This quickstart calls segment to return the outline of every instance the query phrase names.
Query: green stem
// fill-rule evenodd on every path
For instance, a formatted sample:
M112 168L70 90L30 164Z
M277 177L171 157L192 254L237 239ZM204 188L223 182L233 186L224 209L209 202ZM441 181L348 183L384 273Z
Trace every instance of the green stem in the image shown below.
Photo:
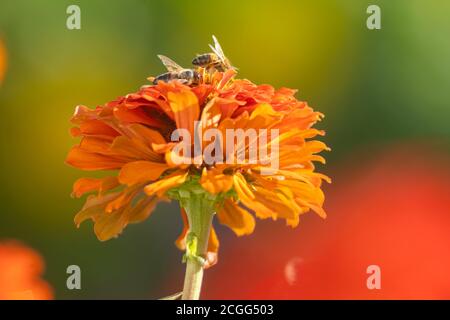
M197 263L192 261L188 261L186 266L186 270L183 291L182 300L198 300L200 296L202 282L203 276L203 267Z
M198 300L200 296L203 274L203 264L207 253L208 241L214 214L214 200L206 193L190 193L190 196L181 201L181 205L185 208L188 217L189 227L189 232L186 239L186 271L182 299L185 300Z

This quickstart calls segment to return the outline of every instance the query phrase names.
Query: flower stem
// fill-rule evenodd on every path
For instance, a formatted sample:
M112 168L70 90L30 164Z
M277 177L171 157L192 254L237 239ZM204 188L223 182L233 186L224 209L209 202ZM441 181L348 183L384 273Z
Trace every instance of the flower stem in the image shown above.
M192 260L187 261L186 269L183 292L182 300L198 300L200 296L202 282L203 276L203 268L201 264L197 262Z
M204 193L202 194L195 194L191 193L189 199L183 203L188 217L189 227L189 232L186 241L186 269L182 300L198 300L200 296L203 274L203 269L204 259L207 253L208 241L214 214L214 201Z

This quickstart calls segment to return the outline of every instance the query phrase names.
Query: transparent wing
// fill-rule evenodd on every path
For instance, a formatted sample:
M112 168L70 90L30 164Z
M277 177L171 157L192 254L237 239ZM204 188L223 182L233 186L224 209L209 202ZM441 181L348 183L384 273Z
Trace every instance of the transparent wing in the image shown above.
M209 46L213 52L217 55L222 62L225 62L226 59L221 47L217 40L217 38L213 35L214 44L216 45L212 46L210 43Z
M224 57L211 45L209 45L209 46L214 53L215 53L222 62L224 62Z
M219 56L223 57L224 58L225 56L223 52L222 48L216 37L213 34L212 37L214 42L214 46L216 50L219 54Z
M169 72L179 71L180 70L185 69L182 67L176 63L171 59L163 55L158 55L158 57L162 62Z

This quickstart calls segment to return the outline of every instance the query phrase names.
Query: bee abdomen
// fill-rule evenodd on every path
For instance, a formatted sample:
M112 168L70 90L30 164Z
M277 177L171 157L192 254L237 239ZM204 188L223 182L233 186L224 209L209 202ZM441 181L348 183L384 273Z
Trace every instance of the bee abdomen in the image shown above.
M194 71L192 70L184 70L178 74L178 77L182 79L186 79L186 80L190 79L194 77Z
M154 79L153 84L157 85L158 81L170 82L168 81L172 80L176 78L176 75L174 73L170 72L166 72L158 76Z
M210 64L213 60L213 58L211 54L207 53L208 54L204 54L196 56L192 61L192 64L198 66L205 66Z

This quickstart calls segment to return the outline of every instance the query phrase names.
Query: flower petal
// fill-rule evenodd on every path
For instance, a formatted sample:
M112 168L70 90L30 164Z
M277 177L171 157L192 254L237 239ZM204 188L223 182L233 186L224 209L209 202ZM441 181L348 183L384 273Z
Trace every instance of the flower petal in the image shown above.
M171 109L174 113L175 121L178 129L184 129L188 130L192 138L194 137L194 122L199 120L200 109L197 96L192 92L188 90L183 90L177 93L171 92L168 93L168 97Z
M151 184L145 186L144 190L147 195L152 195L156 194L158 197L162 197L168 190L172 188L180 185L185 182L188 174L187 172L178 171Z
M127 123L138 123L147 125L158 128L163 128L168 125L164 122L163 114L154 109L150 108L139 107L134 109L130 109L124 106L121 106L114 108L114 116L122 122Z
M66 163L72 166L85 170L106 170L117 169L123 166L127 161L111 156L103 155L87 151L81 147L75 146L70 150L68 155L66 159Z
M88 197L82 209L74 216L74 221L78 228L83 221L90 219L95 220L97 217L105 213L105 208L108 202L112 201L119 196L122 192L114 192L116 193L111 193L107 195L99 197L92 195Z
M82 123L78 127L72 128L71 132L73 136L81 136L79 135L87 136L110 137L115 137L121 134L101 120L93 119L94 120L89 120Z
M117 177L106 177L104 178L81 178L76 181L73 186L73 190L72 195L78 198L84 194L88 192L94 191L98 191L101 193L113 189L119 185Z
M233 186L233 176L221 173L217 170L212 169L208 170L204 168L201 176L200 183L205 190L212 194L216 194L222 192L226 192L230 190Z
M217 264L218 260L219 241L216 233L214 227L211 227L210 235L208 241L208 247L205 259L206 261L204 266L202 268L207 269Z
M120 234L127 225L128 223L128 218L124 211L126 209L120 209L108 214L103 214L99 216L95 219L94 230L97 237L100 241L106 241Z
M253 216L247 211L240 207L234 202L229 199L225 200L223 208L217 213L218 218L221 223L228 226L235 232L237 236L247 235L253 233L255 226L255 220Z
M130 186L137 184L142 183L153 181L159 178L163 172L169 168L166 163L159 163L147 161L135 161L125 164L120 171L119 175L119 179L120 183Z
M148 197L146 196L137 203L134 208L131 209L129 213L129 223L138 223L143 221L148 218L151 213L152 213L160 199L156 197Z
M188 230L189 232L189 227L188 218L186 212L184 208L181 208L181 215L183 224L183 228L182 231L178 237L175 242L175 244L178 248L179 249L183 251L186 247L185 240Z

